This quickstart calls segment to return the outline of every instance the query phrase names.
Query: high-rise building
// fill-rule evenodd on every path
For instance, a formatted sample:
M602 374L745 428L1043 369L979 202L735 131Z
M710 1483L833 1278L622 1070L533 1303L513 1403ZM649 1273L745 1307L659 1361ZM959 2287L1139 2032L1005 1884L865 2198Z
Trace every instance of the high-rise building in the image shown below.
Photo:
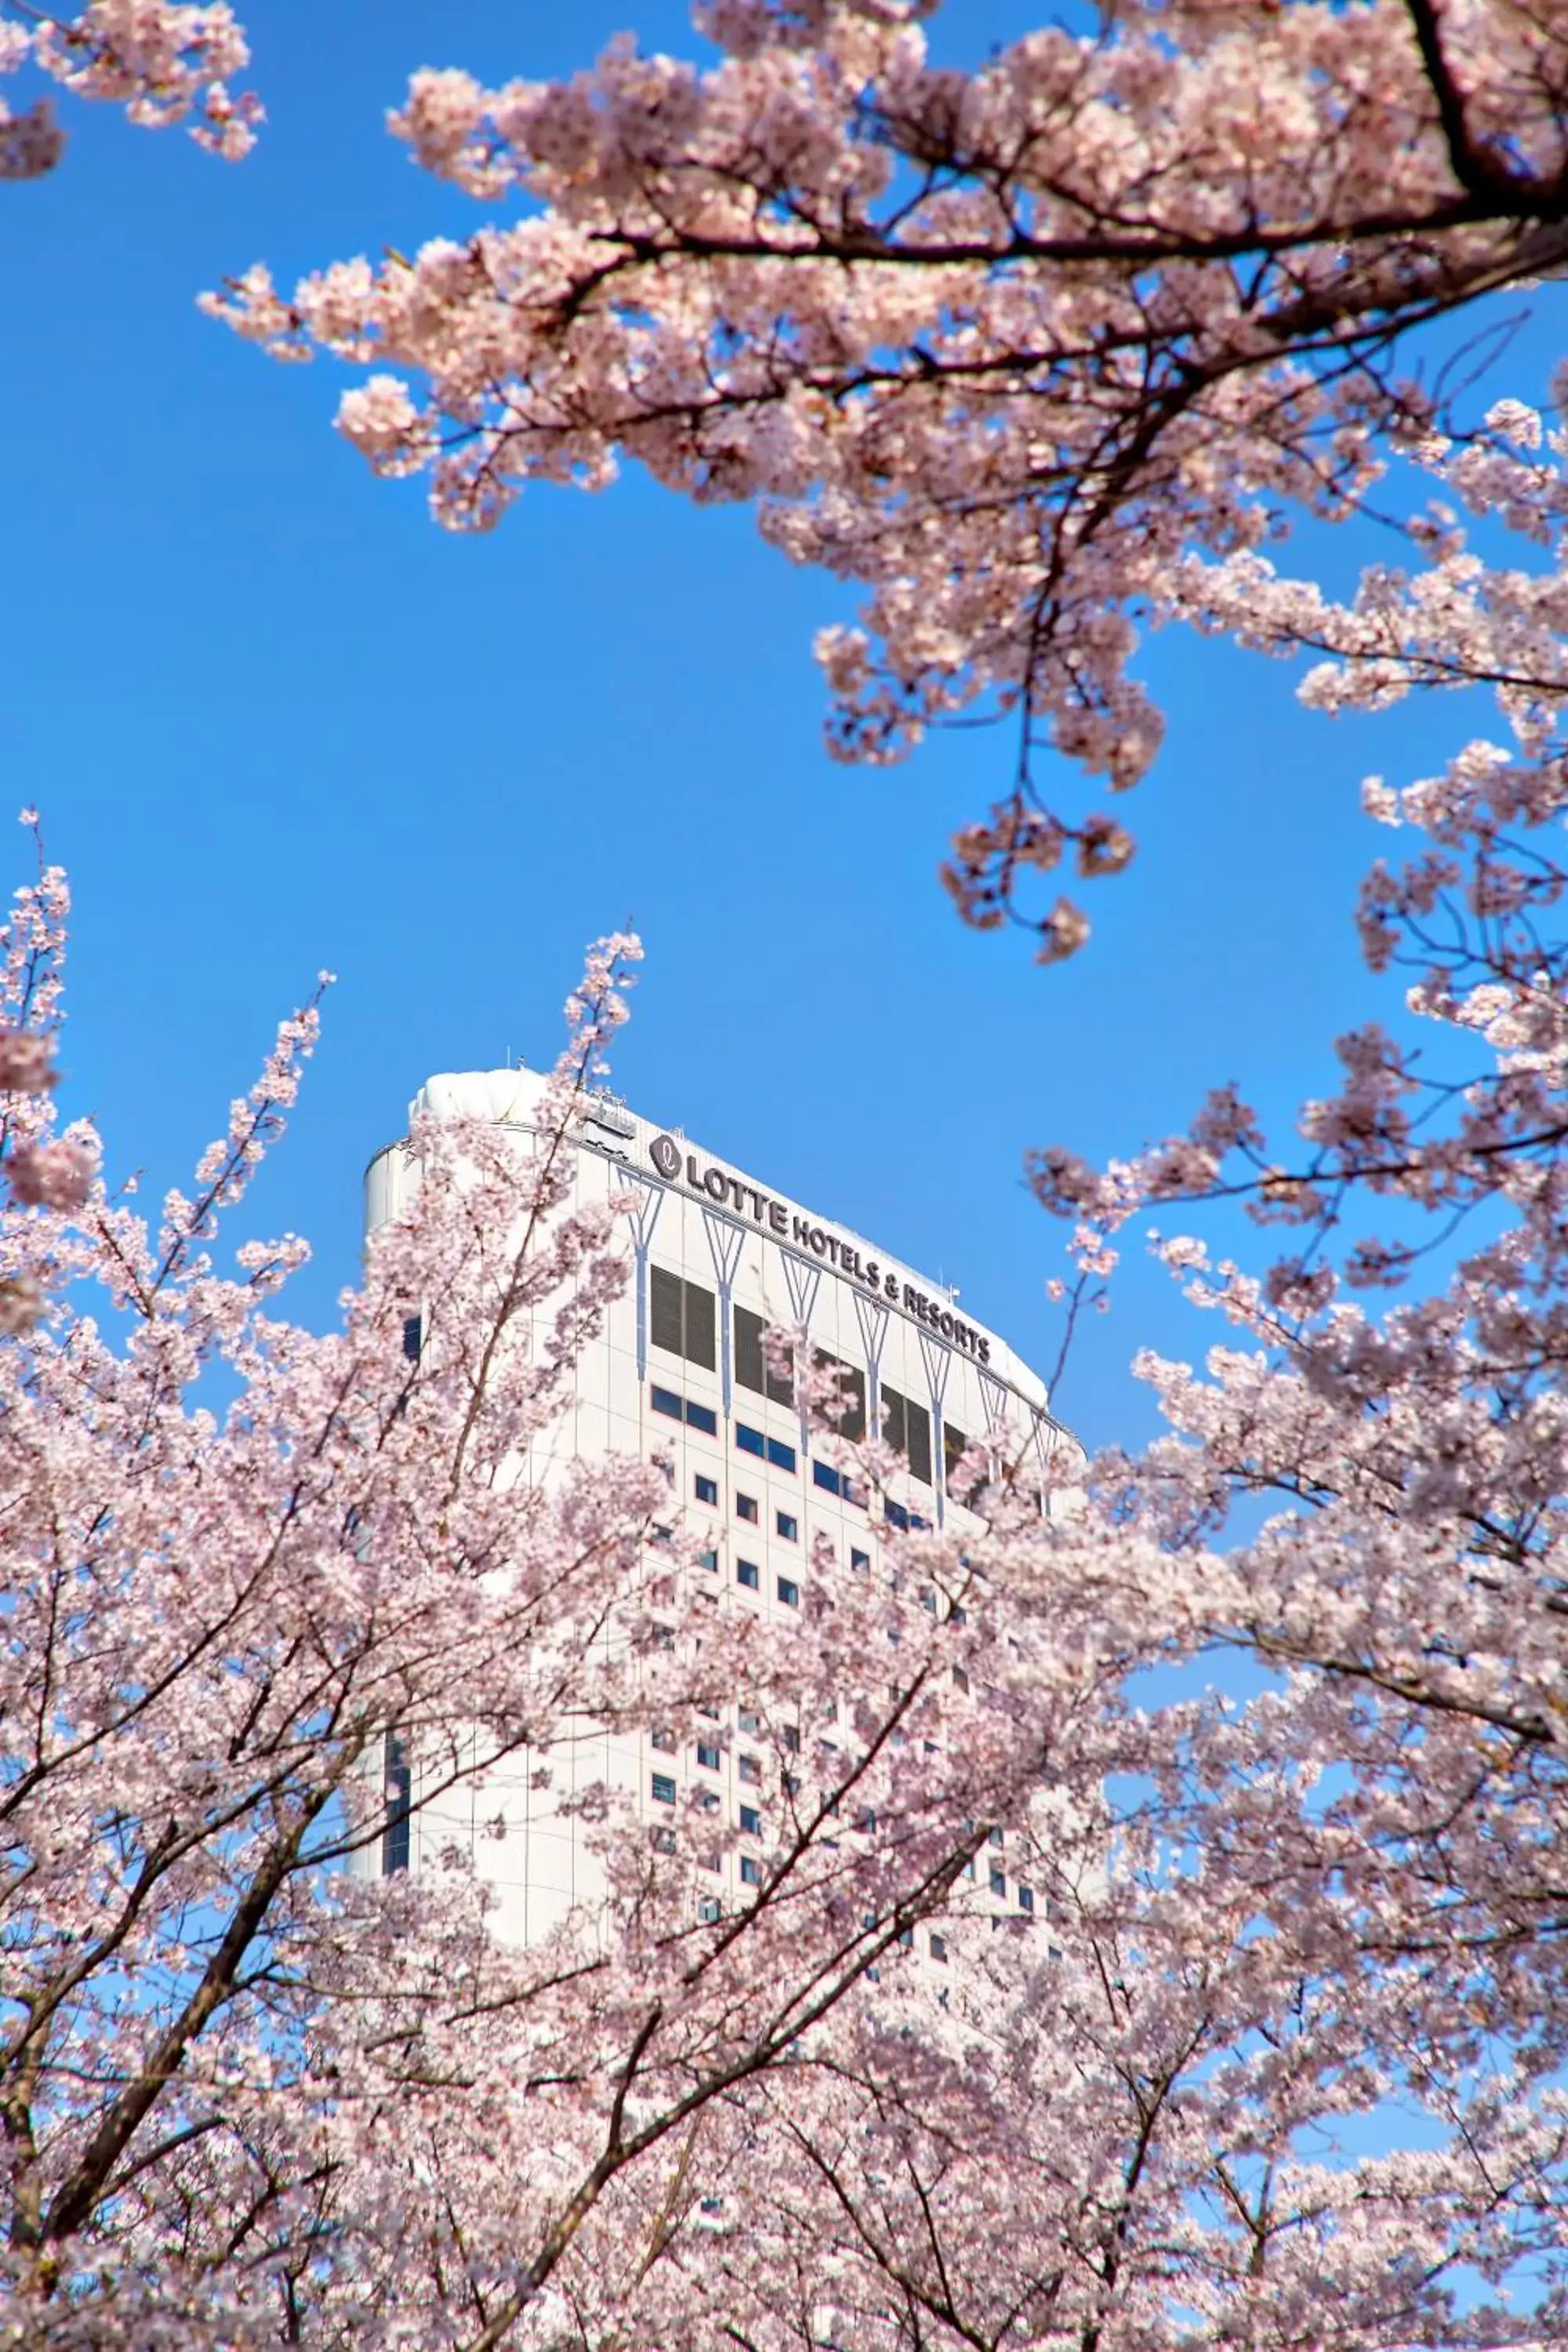
M999 1335L960 1308L957 1294L693 1143L598 1095L575 1148L574 1183L586 1200L630 1192L634 1278L577 1365L574 1401L552 1440L563 1458L618 1454L673 1460L672 1512L708 1538L700 1563L710 1604L778 1617L799 1609L815 1538L826 1536L845 1575L878 1575L885 1529L978 1524L954 1491L953 1473L970 1440L1005 1425L1023 1444L1020 1473L1049 1512L1064 1454L1044 1384ZM595 1862L560 1807L563 1780L541 1795L521 1770L405 1818L395 1804L410 1767L395 1746L387 1759L394 1815L375 1859L384 1870L416 1865L425 1845L462 1840L498 1892L498 1931L531 1942L596 1893ZM565 1780L633 1790L650 1822L698 1799L736 1835L716 1860L708 1904L724 1906L761 1881L761 1759L749 1748L742 1694L707 1742L609 1734L576 1743ZM849 1406L844 1436L879 1429L902 1459L885 1489L870 1493L827 1459L789 1380L770 1361L763 1334L771 1326L806 1328L815 1356L832 1360ZM544 1080L531 1071L506 1070L432 1076L411 1111L485 1120L531 1141ZM418 1173L409 1153L398 1143L378 1152L366 1173L368 1230L400 1213ZM1002 1910L1032 1912L1035 1890L1009 1874L1005 1851L983 1857L975 1894ZM483 1834L500 1811L508 1822L504 1839Z

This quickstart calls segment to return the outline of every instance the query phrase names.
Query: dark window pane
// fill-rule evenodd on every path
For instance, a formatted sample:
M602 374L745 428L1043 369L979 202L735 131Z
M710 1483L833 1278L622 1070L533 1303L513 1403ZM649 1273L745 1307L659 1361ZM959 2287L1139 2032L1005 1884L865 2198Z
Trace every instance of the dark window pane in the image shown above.
M866 1435L866 1381L864 1372L825 1351L817 1350L814 1359L818 1370L832 1370L837 1376L837 1399L826 1408L828 1423L850 1442L859 1442Z
M910 1400L906 1409L908 1460L911 1476L929 1486L932 1482L931 1426L930 1413L926 1408Z
M422 1344L422 1319L418 1315L405 1319L403 1326L403 1352L405 1358L412 1361L418 1361L421 1353Z
M739 1384L786 1405L793 1403L793 1381L770 1369L763 1342L765 1320L750 1310L737 1307L734 1311L735 1377Z
M650 1390L650 1401L654 1412L679 1420L683 1419L683 1402L679 1395L655 1384Z
M685 1297L685 1353L689 1360L711 1370L716 1365L716 1323L714 1293L687 1281L683 1286Z
M766 1443L762 1433L746 1424L739 1423L735 1423L735 1442L738 1449L759 1457L765 1457Z
M828 1465L814 1459L813 1464L813 1480L816 1486L837 1496L840 1493L842 1482L839 1473Z
M384 1791L387 1811L382 1842L382 1874L389 1875L408 1871L410 1859L411 1771L401 1741L390 1731L384 1739Z
M734 1308L734 1377L739 1385L759 1394L763 1393L764 1370L761 1342L762 1318L744 1307Z
M901 1393L885 1384L880 1391L884 1440L897 1452L905 1453L907 1443L905 1412L906 1402Z
M793 1474L797 1471L797 1458L795 1450L780 1440L770 1438L766 1442L766 1457L771 1464Z
M688 1401L685 1409L685 1418L688 1424L710 1436L717 1435L717 1415L713 1410L692 1401Z
M966 1434L953 1423L946 1423L943 1431L944 1478L950 1490L954 1472L970 1442Z
M649 1271L649 1298L650 1335L653 1345L677 1355L682 1354L682 1284L679 1277L656 1265Z

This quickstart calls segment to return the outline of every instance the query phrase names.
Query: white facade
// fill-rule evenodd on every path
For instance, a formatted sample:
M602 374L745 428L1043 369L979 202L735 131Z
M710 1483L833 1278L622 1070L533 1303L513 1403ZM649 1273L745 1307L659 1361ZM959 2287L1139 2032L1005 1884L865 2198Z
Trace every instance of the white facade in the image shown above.
M552 1444L562 1457L673 1455L672 1509L711 1547L708 1582L720 1605L781 1617L798 1604L816 1536L826 1534L846 1571L878 1573L879 1537L889 1517L932 1525L977 1523L947 1492L944 1470L967 1441L1002 1423L1027 1432L1047 1509L1057 1440L1045 1385L997 1334L962 1311L954 1295L836 1223L822 1219L691 1142L601 1097L578 1146L576 1181L585 1199L634 1191L635 1278L578 1366L574 1408L558 1423ZM498 1891L498 1931L531 1942L596 1894L595 1864L557 1811L564 1781L634 1789L650 1822L699 1790L737 1843L721 1857L708 1900L729 1906L749 1885L747 1818L763 1808L742 1712L731 1706L708 1743L671 1751L647 1738L584 1739L547 1794L493 1774L449 1805L414 1817L410 1858L458 1836ZM870 1422L888 1430L908 1463L887 1496L858 1502L816 1450L801 1412L771 1394L756 1333L761 1325L806 1326L813 1345L860 1376ZM529 1135L543 1081L533 1072L510 1070L432 1076L411 1110L482 1118ZM366 1176L367 1230L398 1213L418 1175L403 1146L393 1144L373 1160ZM998 1908L1033 1907L1033 1890L1012 1880L1004 1850L979 1874ZM500 1811L505 1837L485 1834Z

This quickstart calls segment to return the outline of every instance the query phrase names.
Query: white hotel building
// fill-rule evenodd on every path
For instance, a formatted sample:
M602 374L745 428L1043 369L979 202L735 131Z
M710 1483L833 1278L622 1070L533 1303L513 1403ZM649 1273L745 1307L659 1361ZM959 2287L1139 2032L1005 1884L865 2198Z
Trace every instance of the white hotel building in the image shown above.
M979 1524L949 1490L949 1474L970 1439L1002 1424L1025 1434L1025 1475L1036 1475L1048 1510L1065 1434L1050 1418L1046 1386L999 1335L958 1309L956 1294L692 1143L598 1096L576 1149L580 1198L633 1192L634 1279L578 1364L574 1402L552 1441L562 1456L669 1454L676 1465L671 1512L709 1539L702 1564L721 1605L778 1616L798 1607L816 1536L826 1534L847 1572L877 1574L884 1526ZM500 1773L447 1804L394 1821L382 1840L381 1870L416 1866L422 1853L460 1838L499 1895L498 1932L531 1942L597 1892L594 1861L556 1811L563 1786L541 1796L521 1770L502 1786ZM732 1707L710 1743L615 1737L578 1744L570 1780L634 1790L649 1822L696 1799L735 1833L701 1902L724 1908L762 1880L763 1759L748 1749L744 1709ZM857 1409L844 1434L879 1426L904 1459L889 1493L865 1500L825 1459L786 1384L769 1372L761 1335L769 1325L807 1328L815 1349L836 1360ZM489 1120L531 1143L542 1077L510 1069L430 1077L410 1110ZM367 1231L400 1213L418 1172L401 1142L379 1151L366 1172ZM984 1857L976 1894L1000 1910L1032 1912L1035 1890L1013 1878L1005 1843ZM392 1793L407 1789L406 1766L390 1756ZM500 1811L508 1823L502 1840L482 1832Z

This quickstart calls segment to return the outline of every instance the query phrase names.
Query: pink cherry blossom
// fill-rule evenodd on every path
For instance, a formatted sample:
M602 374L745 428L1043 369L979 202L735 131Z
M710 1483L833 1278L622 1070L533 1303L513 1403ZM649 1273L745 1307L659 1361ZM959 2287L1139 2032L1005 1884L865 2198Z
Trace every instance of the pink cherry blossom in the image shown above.
M253 92L234 93L228 84L248 65L250 50L226 0L191 5L188 0L90 0L73 18L25 7L26 22L0 22L0 76L33 66L75 97L122 103L132 122L156 129L186 121L197 143L228 160L240 160L251 150L264 110ZM0 177L37 177L53 168L64 149L65 133L56 123L47 98L18 112L0 102Z
M23 1030L0 1030L0 1091L39 1092L56 1084L56 1074L52 1067L52 1041L40 1032Z
M453 530L492 529L532 482L602 488L627 458L689 498L753 501L771 543L859 587L862 614L818 635L835 753L886 762L957 718L1005 720L1017 739L1012 783L987 817L963 829L946 876L963 914L985 928L1013 917L1041 931L1047 963L1082 941L1034 877L1069 842L1088 879L1125 867L1131 834L1047 776L1047 753L1116 793L1137 784L1159 752L1163 721L1135 672L1141 625L1216 625L1216 572L1244 641L1261 642L1269 616L1242 609L1285 519L1342 521L1374 498L1394 455L1448 443L1453 486L1494 496L1502 517L1543 517L1540 419L1517 399L1494 404L1491 446L1472 446L1403 354L1403 331L1557 270L1568 248L1559 199L1568 156L1568 48L1556 11L1494 0L1301 0L1233 13L1130 0L1089 21L1040 24L963 70L931 61L922 25L933 0L715 0L697 13L714 51L701 63L642 51L628 35L566 79L485 82L457 65L416 71L390 126L423 168L488 207L468 236L321 268L284 297L258 265L206 299L209 310L279 358L323 354L374 373L341 406L341 428L382 475L426 474L435 517ZM1363 611L1357 697L1398 692L1408 655L1380 667L1372 604Z
M86 1202L93 1172L93 1160L80 1143L63 1139L52 1142L28 1145L13 1153L5 1165L14 1200L23 1207L42 1206L67 1213L81 1208Z

